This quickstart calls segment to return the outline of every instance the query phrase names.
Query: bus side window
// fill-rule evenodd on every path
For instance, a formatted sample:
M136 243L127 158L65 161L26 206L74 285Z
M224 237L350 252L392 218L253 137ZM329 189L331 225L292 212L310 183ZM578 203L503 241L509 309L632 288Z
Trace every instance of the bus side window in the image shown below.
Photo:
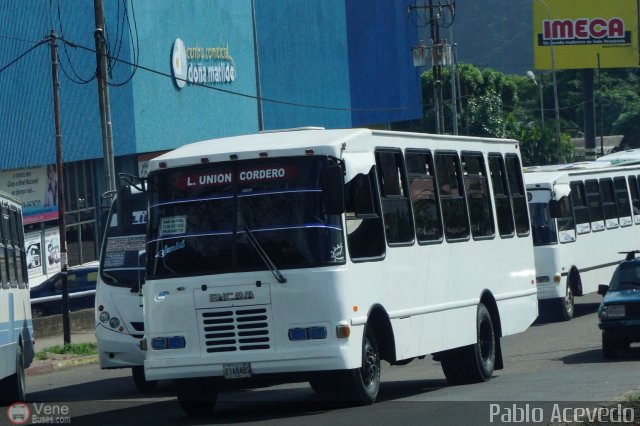
M17 280L15 264L15 252L11 229L9 208L3 206L2 211L2 221L3 235L5 243L7 260L8 278L11 287L17 287Z
M570 183L571 193L571 197L576 223L576 227L578 234L582 234L590 232L591 228L589 210L588 204L585 193L584 184L580 181L575 181Z
M597 180L591 179L585 181L585 186L586 198L588 203L592 229L594 231L601 231L605 229L604 218L604 214L600 190L600 186Z
M14 246L16 275L18 286L21 288L25 288L26 278L24 271L25 262L24 255L24 247L22 246L23 242L21 236L20 228L22 227L20 216L16 210L10 209L10 221L12 236L14 242Z
M8 275L7 254L6 243L4 237L4 230L2 226L2 218L0 212L0 284L3 288L7 289L10 287Z
M616 201L613 186L613 182L611 178L602 178L600 181L600 186L603 205L603 211L604 211L606 227L609 229L618 227L618 213Z
M441 204L445 234L447 240L459 240L468 238L470 231L466 204L463 192L463 188L462 175L458 155L454 152L435 152L436 168L438 187Z
M614 180L615 193L615 197L618 209L619 220L621 226L630 226L632 223L631 210L627 185L626 181L624 177L615 177Z
M573 242L576 240L576 229L573 209L571 199L567 196L563 196L560 200L560 204L561 216L557 220L559 239L560 243Z
M511 154L507 154L506 161L507 174L514 213L517 235L521 237L529 235L530 227L526 193L524 187L521 168L519 158L515 155Z
M493 237L495 234L495 228L492 208L489 196L488 183L486 169L483 157L481 153L466 153L462 152L463 173L463 177L470 219L472 235L474 238Z
M387 241L390 245L405 244L413 244L414 238L413 221L407 187L407 183L402 152L398 150L380 150L375 153L385 230Z
M514 235L514 220L512 208L509 195L507 179L503 157L499 154L489 154L489 167L493 192L499 232L501 237L510 237Z
M628 176L628 180L630 191L633 210L634 222L636 224L640 224L640 191L638 186L638 182L636 176Z
M435 173L432 154L428 151L407 151L405 156L412 204L413 208L417 238L420 243L434 242L438 242L442 240L443 233L439 202L436 189Z
M346 184L346 226L348 246L350 257L355 260L366 260L372 258L381 258L385 253L385 242L383 225L379 210L377 192L371 189L376 188L375 177L375 170L373 166L368 175L359 174Z

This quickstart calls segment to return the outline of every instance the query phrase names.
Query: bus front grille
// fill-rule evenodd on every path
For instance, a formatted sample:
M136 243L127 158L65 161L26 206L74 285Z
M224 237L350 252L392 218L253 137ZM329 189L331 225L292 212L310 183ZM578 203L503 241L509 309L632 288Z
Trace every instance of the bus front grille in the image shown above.
M271 350L271 338L269 329L270 313L266 307L237 307L214 310L201 311L201 322L202 328L201 332L204 338L204 350L209 353L263 350Z

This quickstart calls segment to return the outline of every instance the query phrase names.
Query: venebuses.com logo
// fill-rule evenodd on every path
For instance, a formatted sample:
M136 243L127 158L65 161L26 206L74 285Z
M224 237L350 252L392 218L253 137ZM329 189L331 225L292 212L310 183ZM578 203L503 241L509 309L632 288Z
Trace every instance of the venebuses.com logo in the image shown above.
M15 402L7 408L7 417L11 424L18 425L29 424L71 424L70 410L68 406L62 404L34 403L30 404L21 402Z

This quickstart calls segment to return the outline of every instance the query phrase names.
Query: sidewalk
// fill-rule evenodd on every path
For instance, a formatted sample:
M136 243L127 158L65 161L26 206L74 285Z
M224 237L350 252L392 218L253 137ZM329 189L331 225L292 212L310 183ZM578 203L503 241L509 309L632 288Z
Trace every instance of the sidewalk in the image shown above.
M86 356L65 354L66 355L54 355L52 359L40 360L34 358L30 367L25 370L27 375L32 375L45 374L54 371L80 365L98 363L98 355L92 355ZM63 334L39 338L35 335L35 351L36 353L53 346L63 346L64 342L64 338ZM72 344L81 343L96 343L96 338L94 330L84 330L82 331L76 331L71 333L70 340Z

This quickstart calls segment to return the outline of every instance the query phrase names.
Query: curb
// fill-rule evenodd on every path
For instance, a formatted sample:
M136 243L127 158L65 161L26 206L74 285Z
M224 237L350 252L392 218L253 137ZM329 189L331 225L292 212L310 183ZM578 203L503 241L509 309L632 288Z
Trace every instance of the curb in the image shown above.
M89 355L91 356L80 357L57 361L46 362L42 364L33 365L26 369L25 370L25 375L30 376L45 374L55 371L66 369L77 366L95 364L98 362L98 355Z

